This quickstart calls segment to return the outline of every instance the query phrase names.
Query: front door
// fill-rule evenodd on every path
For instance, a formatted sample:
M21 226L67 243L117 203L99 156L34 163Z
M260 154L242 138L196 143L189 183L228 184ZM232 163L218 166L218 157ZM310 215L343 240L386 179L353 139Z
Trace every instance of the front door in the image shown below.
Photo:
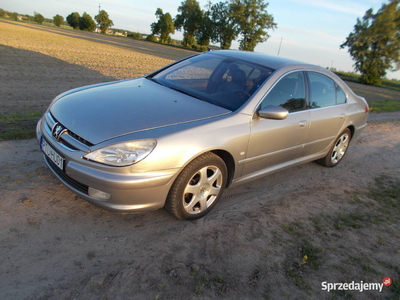
M258 117L253 118L251 125L251 133L246 158L244 162L243 176L253 173L263 173L265 170L277 167L299 158L302 149L308 134L310 118L306 103L305 82L303 72L292 72L280 78L269 92L261 103L260 109L270 105L286 108L289 112L288 118L281 120L266 119Z

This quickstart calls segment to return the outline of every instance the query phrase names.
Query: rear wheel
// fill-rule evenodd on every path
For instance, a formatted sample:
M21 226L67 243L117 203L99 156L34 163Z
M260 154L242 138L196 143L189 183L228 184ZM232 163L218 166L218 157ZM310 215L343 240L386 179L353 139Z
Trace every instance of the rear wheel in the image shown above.
M351 132L347 127L339 136L335 141L328 153L325 157L317 161L319 163L327 167L333 167L337 165L343 158L347 151L351 138Z
M180 219L197 219L202 217L208 213L216 204L220 198L225 188L227 180L227 169L223 159L212 153L205 153L188 164L179 175L172 186L167 198L165 208Z

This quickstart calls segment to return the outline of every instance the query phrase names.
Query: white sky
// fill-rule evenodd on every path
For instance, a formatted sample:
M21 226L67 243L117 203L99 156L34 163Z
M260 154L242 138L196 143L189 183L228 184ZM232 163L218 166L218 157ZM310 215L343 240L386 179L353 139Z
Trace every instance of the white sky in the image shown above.
M379 0L270 0L267 11L274 16L274 20L278 28L269 32L270 37L267 42L258 45L254 51L274 55L278 55L279 47L282 40L280 56L282 56L344 71L354 71L352 60L346 49L340 49L340 45L344 42L348 34L352 31L357 19L363 17L368 8L373 8L375 13L387 1ZM64 16L64 18L72 12L87 13L93 17L98 13L99 5L107 12L114 23L114 28L124 29L144 33L151 33L150 24L156 21L155 13L157 8L162 8L164 13L169 12L174 18L178 13L177 9L183 1L162 0L150 0L144 1L130 0L0 0L0 8L9 11L32 15L35 11L50 19L57 14ZM388 71L387 78L400 79L400 71L392 72ZM182 34L178 31L172 38L182 39ZM200 6L203 10L208 1L200 0ZM232 48L238 48L238 43L234 41ZM212 3L220 2L215 0Z

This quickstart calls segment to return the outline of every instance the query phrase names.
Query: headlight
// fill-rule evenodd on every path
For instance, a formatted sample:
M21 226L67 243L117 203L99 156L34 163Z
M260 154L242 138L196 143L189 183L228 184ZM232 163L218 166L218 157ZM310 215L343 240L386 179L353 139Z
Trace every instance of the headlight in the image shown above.
M84 154L84 158L97 162L108 165L115 166L126 166L134 164L140 161L152 152L156 145L156 140L140 140L138 141L134 141L122 143L117 144L108 146L94 151L85 155Z

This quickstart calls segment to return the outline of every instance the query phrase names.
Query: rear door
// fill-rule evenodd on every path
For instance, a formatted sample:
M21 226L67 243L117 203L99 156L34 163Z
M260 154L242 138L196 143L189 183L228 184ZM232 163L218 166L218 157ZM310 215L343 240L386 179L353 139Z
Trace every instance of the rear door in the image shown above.
M342 128L347 118L346 109L346 96L342 89L330 78L328 76L315 72L306 72L308 78L310 94L310 126L308 135L305 144L302 156L305 156L317 153L326 149L335 138L342 130Z

